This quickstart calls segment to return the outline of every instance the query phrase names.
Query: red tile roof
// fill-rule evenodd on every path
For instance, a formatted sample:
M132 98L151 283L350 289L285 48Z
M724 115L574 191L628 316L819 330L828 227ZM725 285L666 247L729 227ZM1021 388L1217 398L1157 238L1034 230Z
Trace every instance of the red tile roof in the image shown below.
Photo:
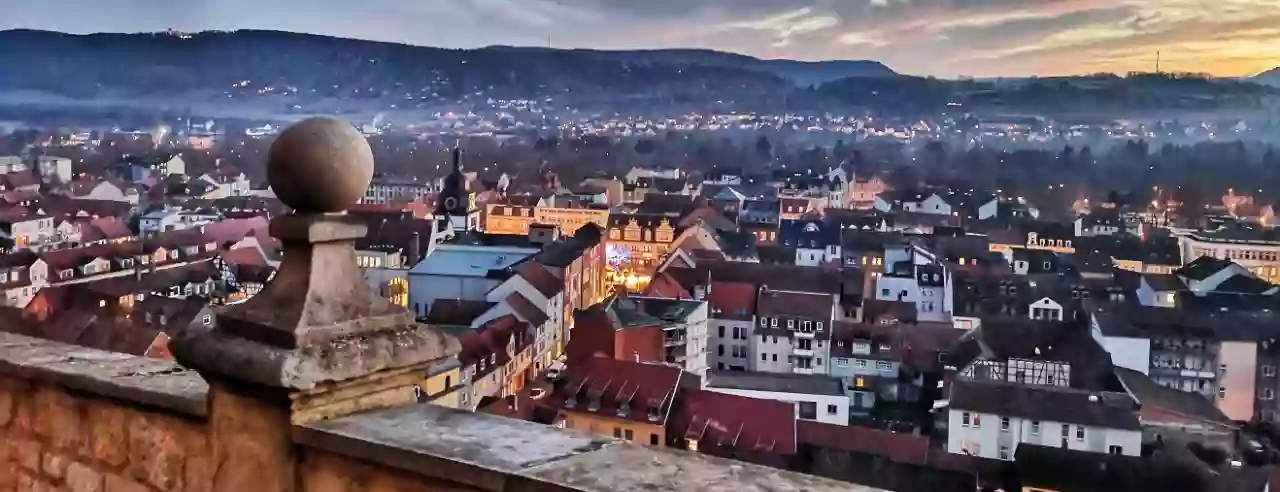
M767 290L762 290L758 296L756 304L759 316L792 316L809 318L817 320L830 320L833 315L836 301L831 294L819 293Z
M517 315L525 321L535 326L542 326L549 318L543 307L537 306L518 292L513 292L503 300Z
M564 291L564 282L547 269L547 267L535 261L526 261L515 268L516 274L523 278L549 300Z
M662 272L655 275L651 280L644 294L645 296L675 299L691 299L694 297L670 275L665 272Z
M223 251L219 254L226 263L239 266L249 265L260 266L267 266L267 261L260 249L253 247L243 247Z
M606 357L594 357L568 368L565 373L566 382L558 384L552 394L541 400L542 404L549 407L570 412L585 413L611 418L665 426L672 414L672 407L682 374L682 370L673 366L616 360Z
M428 314L425 322L429 324L442 325L469 326L478 318L494 306L494 303L483 301L456 299L435 299L428 308Z
M852 425L836 425L804 420L797 420L797 440L801 443L832 449L883 456L895 462L914 464L923 466L929 461L929 438L907 434L903 434Z
M699 450L709 450L714 447L730 448L734 451L792 455L797 451L796 422L794 406L787 402L759 399L701 390L682 391L673 427L684 440L697 440Z
M751 320L756 312L756 303L758 292L754 284L738 282L712 282L706 297L711 311L710 317L717 319Z

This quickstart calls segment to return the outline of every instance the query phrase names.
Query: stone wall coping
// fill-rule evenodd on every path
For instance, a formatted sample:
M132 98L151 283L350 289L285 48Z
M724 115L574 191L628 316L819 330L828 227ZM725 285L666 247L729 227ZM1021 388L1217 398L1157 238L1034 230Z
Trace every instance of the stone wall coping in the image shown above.
M42 382L105 397L184 414L191 417L206 417L208 385L196 372L185 369L173 362L93 349L9 333L0 332L0 375Z
M293 427L294 442L337 455L370 462L430 478L457 483L492 492L531 491L759 492L784 490L818 492L838 491L869 492L880 489L668 448L648 447L607 438L591 438L571 431L518 420L427 405L417 405L354 415Z

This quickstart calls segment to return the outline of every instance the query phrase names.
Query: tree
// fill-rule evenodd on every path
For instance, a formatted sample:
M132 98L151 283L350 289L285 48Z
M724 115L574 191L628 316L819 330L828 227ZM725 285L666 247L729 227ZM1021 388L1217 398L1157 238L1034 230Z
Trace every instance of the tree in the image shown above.
M652 154L656 149L657 143L650 139L642 139L635 144L635 151L641 155L647 155Z
M759 156L763 158L767 158L771 159L773 157L772 150L773 149L772 145L767 137L762 135L757 139L756 146L756 151Z

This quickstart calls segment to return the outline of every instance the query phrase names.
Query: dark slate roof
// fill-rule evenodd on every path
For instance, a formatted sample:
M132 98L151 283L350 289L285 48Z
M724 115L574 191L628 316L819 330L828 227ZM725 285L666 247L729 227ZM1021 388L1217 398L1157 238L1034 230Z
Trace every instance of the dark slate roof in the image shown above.
M1277 286L1259 278L1244 274L1237 274L1222 282L1213 289L1215 292L1259 295Z
M1141 406L1148 406L1179 414L1184 416L1224 425L1231 425L1231 420L1227 417L1214 405L1213 401L1199 394L1166 387L1156 383L1146 375L1130 369L1115 367L1116 375Z
M1167 446L1151 456L1141 457L1099 453L1020 443L1015 454L1015 464L1011 472L1023 486L1067 492L1120 492L1143 491L1218 492L1260 492L1266 489L1271 475L1271 467L1244 467L1236 470L1223 465L1213 470L1183 446Z
M1174 272L1175 275L1195 280L1203 280L1211 276L1221 270L1231 265L1232 261L1205 256L1202 256L1185 265Z
M1134 412L1135 404L1125 395L1123 401L1127 400L1130 405L1121 405L1111 397L1095 392L1047 386L1036 386L993 381L984 381L957 379L953 384L949 401L950 408L1006 416L1118 429L1139 430L1141 426Z
M983 354L987 359L1004 361L1010 358L1067 362L1070 366L1071 387L1075 388L1104 391L1118 391L1122 388L1117 385L1112 372L1113 368L1109 354L1092 337L1088 323L1080 322L1053 322L1037 321L1019 317L993 317L983 319L983 324L975 331L984 349Z
M1181 279L1177 275L1169 274L1155 274L1149 273L1143 275L1143 279L1154 291L1161 292L1175 292L1188 290L1186 286Z

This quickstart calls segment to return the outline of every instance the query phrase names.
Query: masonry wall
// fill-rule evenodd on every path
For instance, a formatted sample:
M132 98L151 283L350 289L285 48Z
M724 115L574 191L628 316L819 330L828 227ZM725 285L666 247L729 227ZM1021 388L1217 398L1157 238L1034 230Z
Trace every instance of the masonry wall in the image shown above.
M496 492L645 490L655 492L870 491L867 487L668 449L630 444L539 424L428 405L418 405L362 412L307 424L290 425L287 401L278 408L254 397L211 387L197 374L169 362L110 353L0 332L0 492Z
M0 376L0 491L143 492L201 492L211 490L212 474L208 439L204 422L194 417L186 417L71 391L56 385Z

